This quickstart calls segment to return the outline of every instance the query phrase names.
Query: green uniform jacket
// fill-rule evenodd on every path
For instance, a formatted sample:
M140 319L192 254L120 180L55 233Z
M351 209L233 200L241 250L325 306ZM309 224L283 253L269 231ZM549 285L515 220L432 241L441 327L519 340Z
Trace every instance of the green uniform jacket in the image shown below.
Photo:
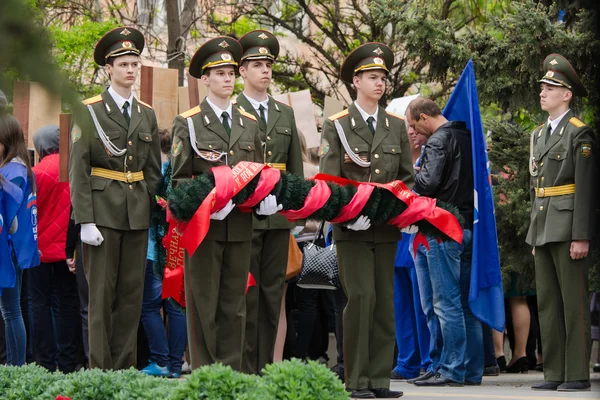
M260 149L259 129L255 117L233 106L231 128L231 133L228 135L221 121L205 99L200 105L177 116L173 122L172 175L173 188L177 183L191 179L193 176L206 172L213 167L227 164L232 167L241 161L261 162ZM205 240L234 242L241 241L250 241L252 237L252 213L244 213L236 208L223 221L211 220L210 228ZM195 131L195 139L197 148L203 156L209 158L214 156L218 153L225 153L219 160L209 161L196 153L191 144L187 118L191 118Z
M114 145L120 149L128 149L124 156L109 156L91 120L91 113L88 121L83 121L80 126L89 128L82 132L78 125L74 126L71 135L70 165L69 176L74 219L78 223L94 223L99 226L120 230L130 230L149 229L152 199L160 174L160 147L157 120L154 112L150 106L139 101L134 97L130 110L131 120L128 128L125 118L106 89L101 95L85 100L84 104L92 107L103 130ZM96 176L90 176L92 167L102 168L118 172L133 172L144 171L144 181L127 183Z
M262 158L261 162L268 164L285 164L287 172L295 174L304 178L303 169L302 156L297 129L295 121L293 109L284 103L278 102L269 96L268 105L268 119L266 132L259 131L261 143L266 143L261 149ZM297 225L291 222L281 215L276 214L261 220L254 218L254 229L290 229ZM244 94L239 94L236 100L238 105L241 109L254 115L258 121L260 117L250 103Z
M546 143L545 138L547 124L541 125L533 131L533 158L538 167L539 173L537 177L532 177L532 201L531 220L526 242L533 246L541 246L547 243L581 240L590 240L593 233L595 209L596 174L593 151L594 143L593 133L590 128L574 116L570 110L563 118ZM543 188L565 185L576 184L575 193L560 196L535 198L534 187Z
M391 114L379 107L376 129L374 136L353 103L348 109L331 117L324 122L322 134L320 172L356 181L386 183L396 180L401 180L411 189L414 183L411 150L404 120L400 117ZM349 230L337 224L333 227L334 238L339 241L345 240L377 242L381 243L399 241L402 237L400 230L392 226L373 226L367 230L357 232ZM348 158L336 131L334 124L335 119L339 121L343 129L350 148L365 161L370 161L371 165L367 168L361 167Z

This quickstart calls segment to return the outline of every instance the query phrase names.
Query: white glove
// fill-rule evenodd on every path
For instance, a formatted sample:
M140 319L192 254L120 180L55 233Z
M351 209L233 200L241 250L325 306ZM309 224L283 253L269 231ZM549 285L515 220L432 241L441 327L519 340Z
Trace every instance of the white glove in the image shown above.
M410 225L401 229L402 234L403 233L410 234L414 234L418 232L419 230L418 226L416 225Z
M102 235L94 223L88 223L84 224L81 224L81 228L80 235L82 242L83 242L89 245L95 246L99 246L104 240Z
M347 228L356 231L361 231L369 229L371 225L371 223L368 217L364 215L361 215L354 223L348 224L346 226Z
M304 226L297 226L291 229L291 233L293 236L297 236L303 229L304 231Z
M233 209L235 206L231 199L229 201L221 210L217 211L210 215L210 219L217 220L221 221L225 219Z
M16 216L15 216L9 228L8 233L12 235L13 234L17 232L18 228L18 220Z
M267 197L262 200L256 213L256 214L261 215L267 216L272 215L276 213L283 208L282 204L277 204L276 196L272 195L268 195Z

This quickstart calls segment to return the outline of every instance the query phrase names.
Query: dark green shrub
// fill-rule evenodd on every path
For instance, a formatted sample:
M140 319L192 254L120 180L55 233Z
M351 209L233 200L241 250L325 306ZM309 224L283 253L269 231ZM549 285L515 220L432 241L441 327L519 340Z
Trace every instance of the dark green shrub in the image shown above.
M247 375L234 371L231 367L220 364L213 364L213 365L201 367L193 372L187 379L180 383L170 400L201 400L205 399L216 400L265 400L270 398L266 396L262 386L260 377L252 375Z
M21 367L5 366L0 366L0 398L3 400L36 400L40 399L47 388L56 382L64 378L64 375L59 372L55 373L48 372L45 368L33 364Z
M266 398L270 400L348 400L349 396L340 380L325 366L315 361L311 361L304 363L297 359L293 359L269 365L264 368L262 382L265 388L267 394Z

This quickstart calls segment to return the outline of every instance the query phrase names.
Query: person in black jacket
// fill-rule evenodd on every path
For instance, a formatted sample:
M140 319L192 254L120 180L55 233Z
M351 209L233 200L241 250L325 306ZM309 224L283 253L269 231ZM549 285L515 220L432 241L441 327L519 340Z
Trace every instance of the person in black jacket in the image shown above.
M433 309L434 313L427 313L428 325L434 338L442 336L443 345L432 346L432 361L439 359L437 373L427 373L413 382L418 386L445 386L480 385L484 367L482 327L469 308L468 301L471 271L474 194L471 148L471 135L463 121L447 121L434 101L418 97L410 103L406 114L409 127L428 137L422 156L421 169L415 177L414 192L451 204L457 207L464 220L464 235L462 244L453 241L439 242L433 237L427 237L427 246L419 244L415 261L423 308Z

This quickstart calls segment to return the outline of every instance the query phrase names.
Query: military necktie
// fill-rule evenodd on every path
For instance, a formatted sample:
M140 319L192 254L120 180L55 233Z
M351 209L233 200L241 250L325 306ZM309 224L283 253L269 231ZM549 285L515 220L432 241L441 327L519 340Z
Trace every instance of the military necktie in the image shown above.
M128 101L124 101L126 102L123 105L123 115L126 121L128 126L129 126L130 122L131 119L127 110L128 110L129 106L129 102Z
M230 134L231 132L231 127L229 123L229 114L225 111L221 114L222 118L222 122L227 134Z
M260 126L261 130L266 131L267 124L265 114L265 107L261 104L259 107L260 118L261 122Z
M373 135L375 132L375 128L373 124L374 120L375 121L374 117L370 116L369 118L368 116L367 123L368 127L370 130Z
M545 142L546 144L549 140L551 135L552 127L551 125L548 125L545 135Z

